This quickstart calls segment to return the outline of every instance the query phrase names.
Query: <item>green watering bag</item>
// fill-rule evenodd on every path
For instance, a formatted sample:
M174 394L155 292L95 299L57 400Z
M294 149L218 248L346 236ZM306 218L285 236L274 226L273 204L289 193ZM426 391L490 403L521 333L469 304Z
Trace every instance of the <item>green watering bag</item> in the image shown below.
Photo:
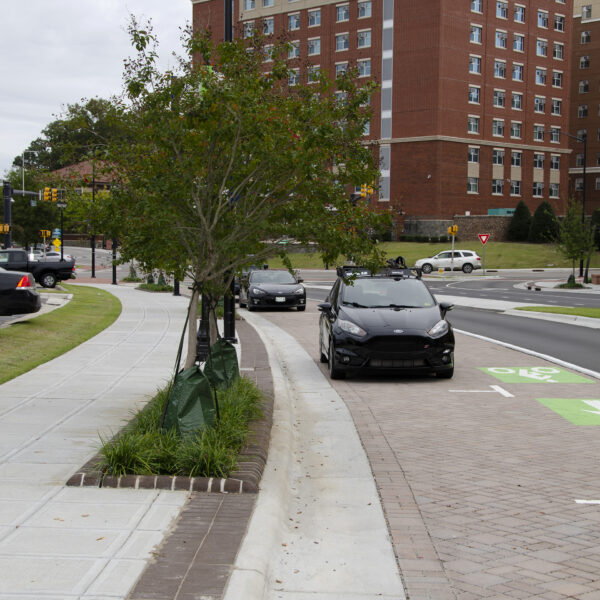
M235 348L231 343L220 337L211 347L208 358L205 364L203 372L210 382L212 386L216 389L229 387L239 376L239 371L237 355Z
M200 370L196 364L191 367L176 374L163 418L162 428L169 430L174 428L180 435L192 434L206 426L214 426L216 421L216 407L214 394L208 379Z

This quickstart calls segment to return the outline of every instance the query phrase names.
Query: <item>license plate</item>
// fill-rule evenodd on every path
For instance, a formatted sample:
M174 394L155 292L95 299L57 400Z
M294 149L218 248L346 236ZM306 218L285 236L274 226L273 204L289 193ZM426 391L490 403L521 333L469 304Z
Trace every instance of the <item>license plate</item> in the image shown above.
M285 302L286 300L286 298L285 297L277 296L275 298L276 302Z

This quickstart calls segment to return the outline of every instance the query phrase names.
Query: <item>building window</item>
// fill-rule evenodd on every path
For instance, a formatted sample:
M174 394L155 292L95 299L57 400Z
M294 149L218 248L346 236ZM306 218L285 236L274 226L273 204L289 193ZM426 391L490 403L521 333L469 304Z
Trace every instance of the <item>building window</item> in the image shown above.
M500 195L503 194L503 188L504 180L502 179L493 179L492 182L492 194L496 195Z
M582 153L580 153L575 156L576 162L576 167L583 167L584 163L584 156Z
M288 59L292 59L301 57L300 56L300 42L298 41L291 41L288 50Z
M534 153L534 168L543 168L544 166L544 154Z
M559 196L559 184L557 183L550 183L549 186L549 197L552 198L558 198Z
M309 10L308 13L308 23L309 27L320 26L321 24L321 12L320 8L315 10Z
M508 16L508 4L507 2L502 0L498 0L496 3L496 17L506 19Z
M544 137L544 126L542 125L534 125L533 136L534 141L543 141Z
M583 7L582 5L582 10L581 17L584 19L590 19L592 15L592 5L584 5Z
M544 188L543 182L534 182L533 185L533 196L536 197L542 197L543 195L543 186Z
M550 169L553 170L560 170L560 156L558 155L551 155L550 160Z
M525 23L525 6L515 5L514 10L514 21L517 22L521 23Z
M263 48L264 58L264 62L272 62L273 60L273 52L274 46L271 44L267 45L266 44Z
M553 143L560 143L560 128L556 127L550 127L550 142Z
M582 104L578 106L578 118L584 118L588 116L588 105L586 104Z
M254 22L252 21L250 22L245 22L243 25L243 32L244 38L252 37L254 33Z
M365 59L363 60L358 60L357 63L358 73L359 77L366 77L371 75L371 59Z
M583 31L581 32L580 43L583 44L587 44L591 42L591 31L587 30L589 31Z
M320 53L321 45L320 38L314 38L308 40L308 55L310 56L319 55Z
M534 112L539 113L544 113L545 111L545 107L546 101L545 97L536 96L534 100Z
M262 3L263 7L270 7L274 6L274 0L262 0Z
M522 99L523 97L521 93L513 92L512 91L511 105L512 109L517 110L522 110Z
M244 0L244 10L253 10L255 7L255 0Z
M493 149L492 163L495 165L504 165L504 163L505 151L501 149Z
M336 51L343 51L348 50L349 46L349 33L343 33L335 35L336 45Z
M537 17L537 23L538 27L543 28L548 28L548 12L542 10L538 10Z
M358 48L366 48L371 46L371 30L367 30L363 31L359 31L357 35L357 44Z
M597 153L596 165L599 166L600 166L600 153Z
M337 6L336 9L336 21L339 22L344 22L349 20L349 6L350 5L346 4L345 5Z
M479 133L479 124L480 120L478 116L468 116L468 133Z
M497 78L505 78L506 76L506 61L496 60L494 62L494 76Z
M579 62L579 68L581 69L585 69L589 68L590 64L590 59L589 55L585 55L580 57Z
M474 12L482 13L482 0L471 0L471 11Z
M523 52L524 50L524 35L518 34L514 34L513 43L513 49L514 51Z
M553 45L553 58L559 60L563 60L564 56L564 46L562 43L554 42Z
M521 194L521 181L519 180L511 180L511 185L510 194L514 196L520 196Z
M481 72L481 57L472 55L470 55L469 60L469 72L475 74L480 74Z
M313 66L308 67L308 83L314 83L318 81L319 80L320 72L320 67L317 65Z
M585 129L579 129L576 134L578 138L580 138L581 141L584 137L587 137L587 130ZM597 138L600 139L600 136Z
M472 146L468 147L468 162L471 163L479 163L479 154L480 150L479 147L470 147Z
M480 88L476 86L469 86L468 99L469 103L474 103L479 104L480 102Z
M504 121L500 119L493 119L493 130L492 132L494 136L504 136Z
M543 68L537 67L535 73L535 78L536 84L541 85L545 85L546 83L546 74L547 72L545 68Z
M522 135L522 126L521 122L513 122L515 121L511 122L511 138L520 139Z
M583 178L576 178L575 181L575 190L578 191L582 191L583 189Z
M521 151L511 151L511 166L517 167L521 167L522 161L522 155Z
M267 18L263 19L262 26L264 36L265 35L272 35L274 32L274 17L269 17L271 18Z
M580 80L578 86L578 90L580 94L589 92L589 80Z
M506 95L504 90L494 90L493 103L494 106L504 108L505 106L505 97Z
M482 27L478 25L471 25L470 28L470 40L472 43L476 43L481 44L482 40Z
M562 88L563 77L563 73L558 71L553 71L552 84L552 86L558 88Z
M524 68L522 64L514 63L513 62L512 73L512 79L515 81L523 81L524 75Z
M565 17L561 15L555 15L554 22L554 29L557 31L564 31L565 25Z
M364 136L369 136L370 134L370 121L368 121L365 125L362 134Z
M536 48L536 52L537 56L539 56L546 57L548 53L548 42L545 40L541 39L537 39Z
M495 46L498 48L507 48L507 32L503 31L498 31L498 29L495 33Z
M595 180L595 190L600 190L600 177L596 177Z
M372 16L372 4L371 0L364 1L358 1L358 18L366 18Z
M288 85L293 86L298 84L299 82L299 69L291 69L289 73L288 81Z
M479 187L479 179L475 177L468 177L468 180L467 193L478 193Z
M562 100L560 99L552 99L552 103L551 114L553 115L557 115L557 116L561 115L562 107Z
M346 62L342 63L337 63L335 66L335 73L336 77L337 77L347 72L348 68L348 64L349 63Z
M294 13L296 14L292 14L288 15L288 29L291 31L300 29L300 14L298 13Z

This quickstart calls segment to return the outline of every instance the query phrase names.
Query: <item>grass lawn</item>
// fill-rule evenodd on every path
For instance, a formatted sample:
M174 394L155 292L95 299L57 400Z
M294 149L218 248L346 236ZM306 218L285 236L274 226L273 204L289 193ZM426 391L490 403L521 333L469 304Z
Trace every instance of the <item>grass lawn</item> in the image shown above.
M530 307L521 307L516 309L518 310L540 312L547 313L562 314L587 317L600 319L600 308L588 308L560 307L538 306L532 306Z
M571 262L562 257L554 245L501 242L487 242L485 249L485 263L486 269L553 268L572 268ZM417 259L432 256L441 251L450 249L452 244L403 242L384 242L379 245L385 252L388 257L404 256L408 265L413 265ZM322 269L324 266L318 253L312 254L297 253L289 255L294 268L303 269ZM483 256L483 247L479 241L457 241L455 245L456 249L469 249ZM268 260L270 268L282 268L283 264L279 256ZM592 258L591 267L600 268L600 252L596 252ZM341 256L336 264L340 264L344 261ZM478 270L475 274L482 272Z
M39 365L59 356L97 334L114 322L121 312L121 303L116 297L106 291L91 287L61 284L73 296L72 300L62 307L30 319L13 324L0 330L0 384L5 382L34 368Z

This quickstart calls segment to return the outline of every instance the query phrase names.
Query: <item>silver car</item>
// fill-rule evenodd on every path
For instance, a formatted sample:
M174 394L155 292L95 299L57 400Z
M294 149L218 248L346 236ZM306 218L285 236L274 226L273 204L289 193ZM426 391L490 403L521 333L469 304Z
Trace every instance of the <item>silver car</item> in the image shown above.
M432 257L417 260L414 266L422 269L422 272L426 274L430 273L435 269L443 269L446 271L456 270L461 270L465 273L471 273L473 270L481 268L481 259L476 252L468 250L447 250L439 253Z

